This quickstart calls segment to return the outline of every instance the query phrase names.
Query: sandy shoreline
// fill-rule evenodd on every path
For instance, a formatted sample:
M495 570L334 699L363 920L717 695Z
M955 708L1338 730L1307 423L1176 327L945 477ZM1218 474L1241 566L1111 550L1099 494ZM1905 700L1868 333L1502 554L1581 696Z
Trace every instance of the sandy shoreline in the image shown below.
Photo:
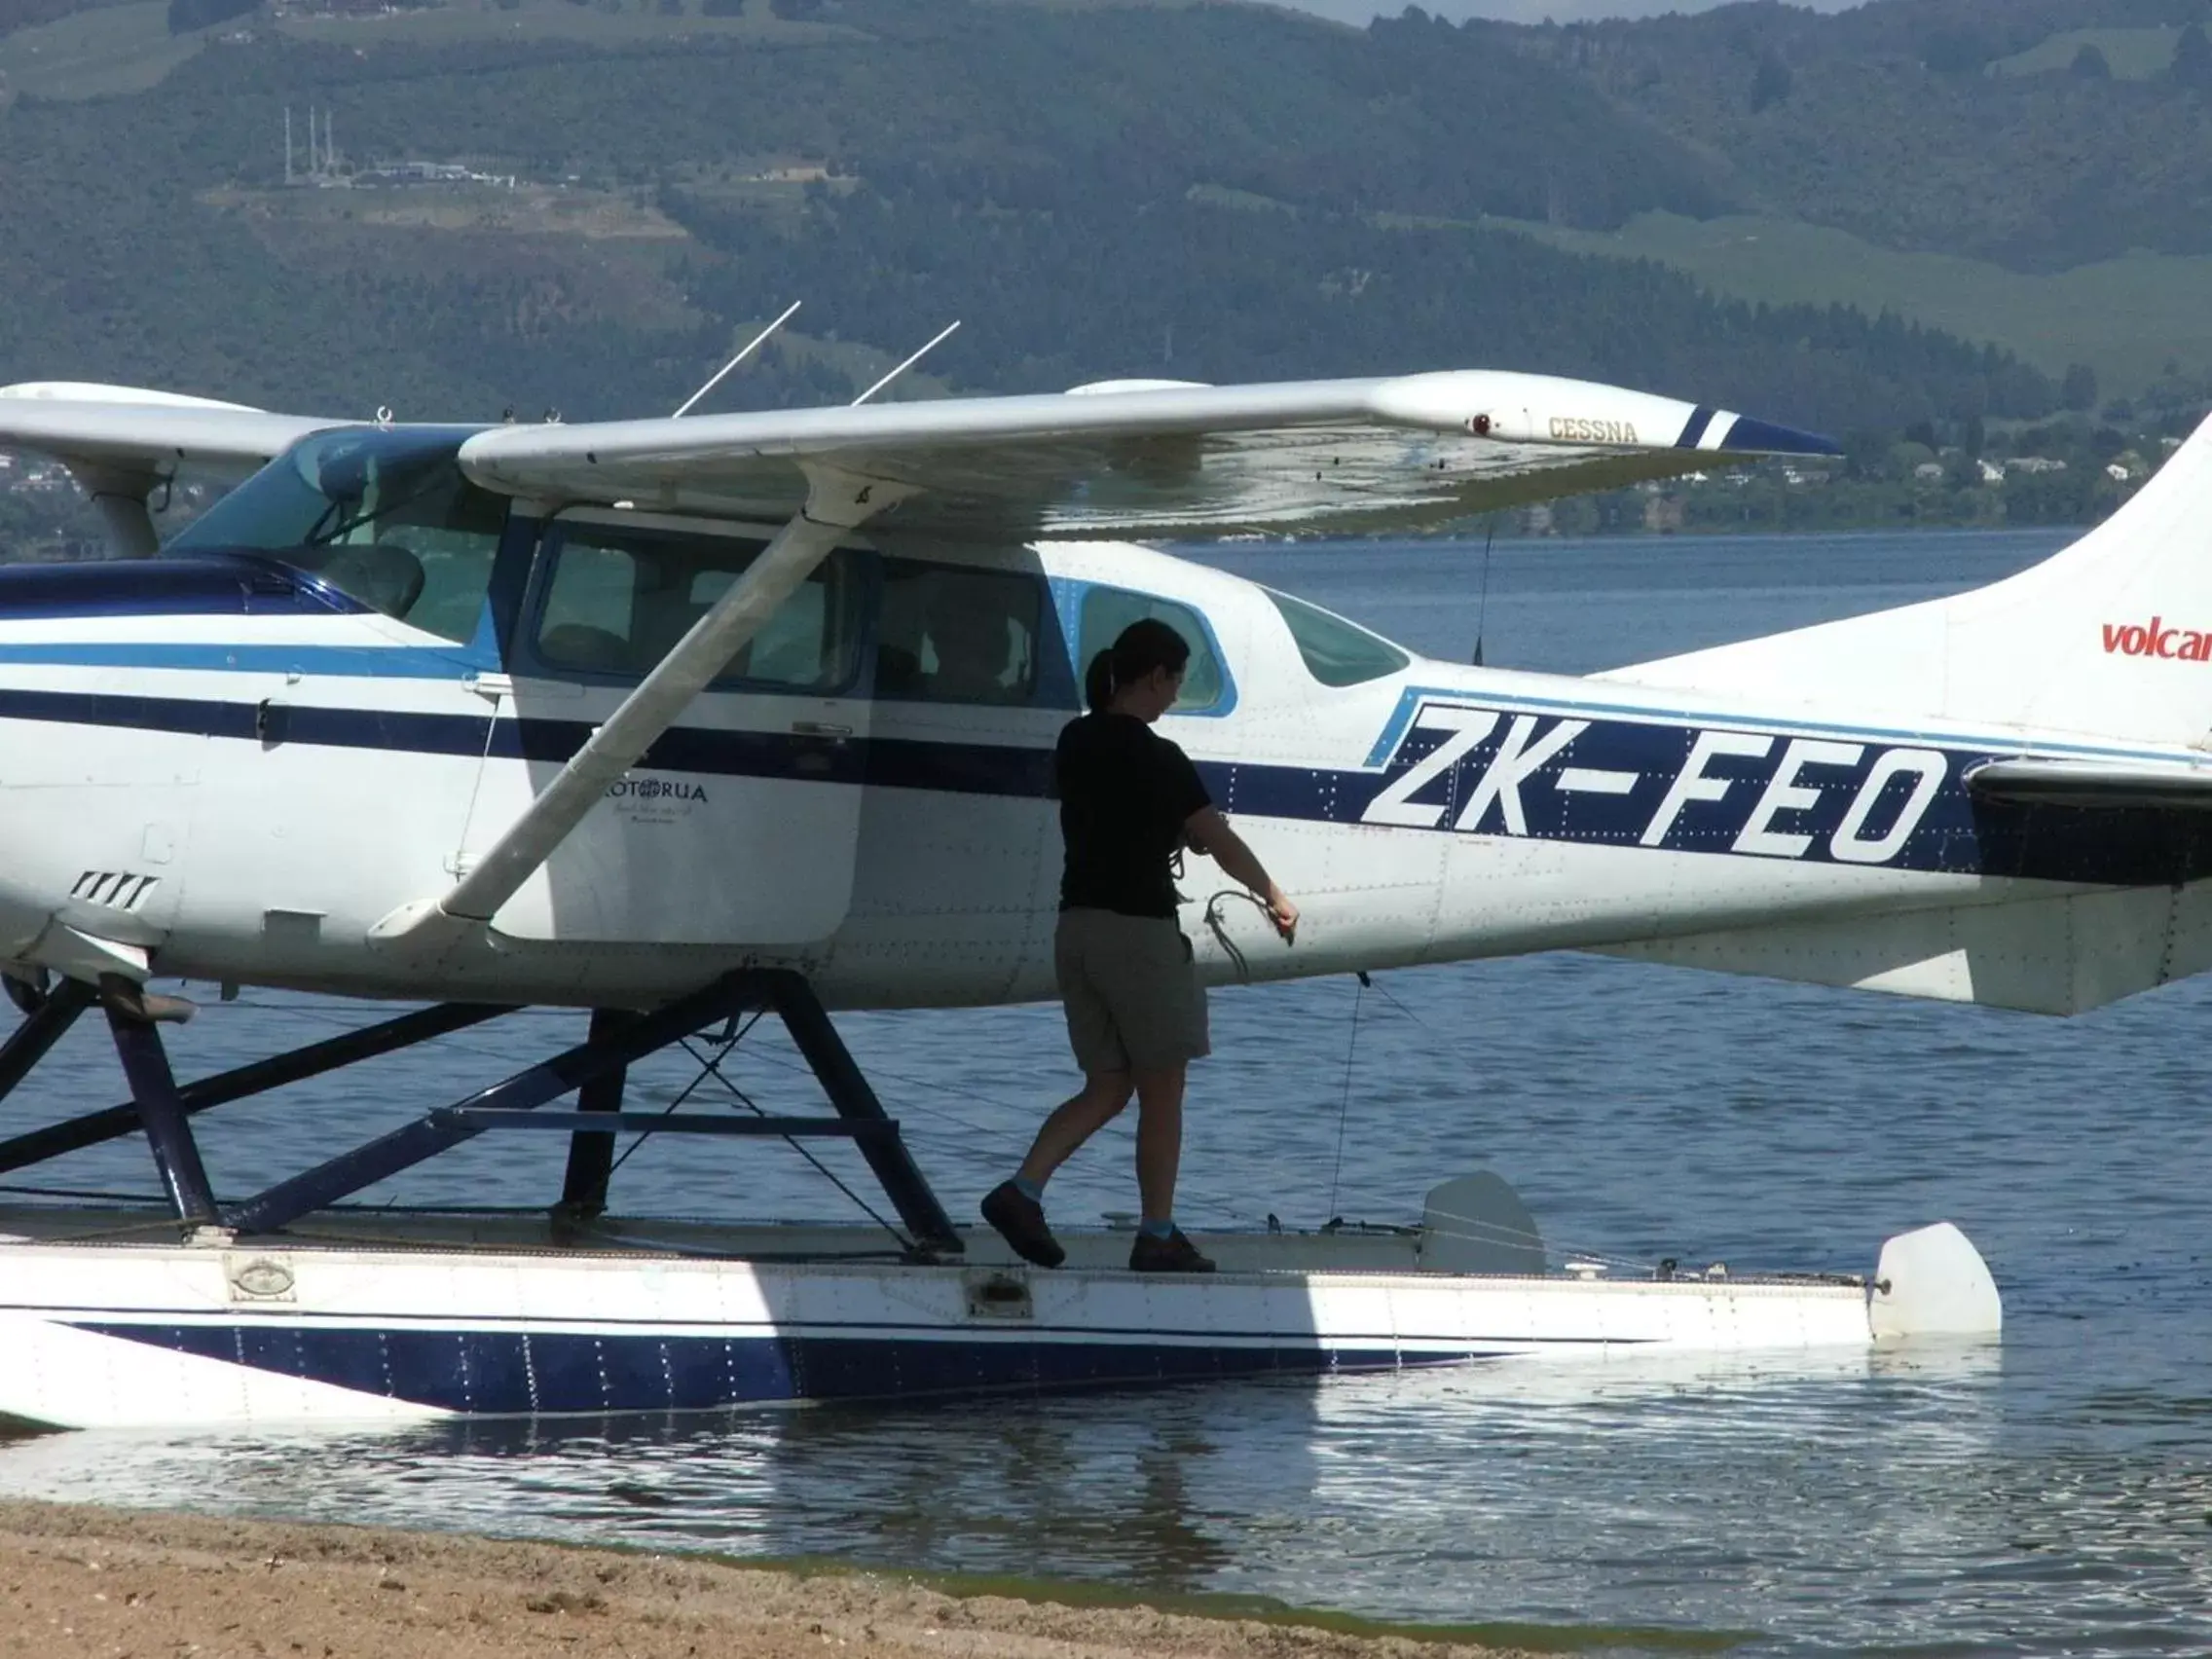
M993 1596L956 1597L892 1576L741 1567L692 1557L570 1548L445 1534L140 1513L78 1505L0 1501L0 1655L71 1659L515 1659L582 1653L635 1659L809 1659L835 1652L987 1659L1063 1659L1074 1655L1311 1659L1502 1659L1512 1650L1124 1607L1070 1606Z

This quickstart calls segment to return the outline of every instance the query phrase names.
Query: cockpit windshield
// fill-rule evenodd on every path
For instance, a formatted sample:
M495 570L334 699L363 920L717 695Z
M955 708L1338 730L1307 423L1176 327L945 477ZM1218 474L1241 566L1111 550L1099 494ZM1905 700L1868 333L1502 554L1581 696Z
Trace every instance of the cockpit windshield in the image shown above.
M268 554L383 614L455 642L467 641L478 623L506 512L507 500L468 483L455 459L467 429L350 427L321 432L303 440L223 499L169 544L176 552L240 550Z

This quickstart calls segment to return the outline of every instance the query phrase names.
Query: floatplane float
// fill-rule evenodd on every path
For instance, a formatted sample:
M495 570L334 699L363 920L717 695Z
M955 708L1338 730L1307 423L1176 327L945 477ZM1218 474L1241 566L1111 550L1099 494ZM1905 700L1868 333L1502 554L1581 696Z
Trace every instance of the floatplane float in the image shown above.
M0 1142L0 1174L125 1134L146 1137L167 1199L161 1215L17 1201L0 1216L0 1413L44 1424L240 1424L634 1411L1424 1365L1495 1357L1859 1346L1916 1333L1995 1334L2000 1301L1972 1245L1943 1223L1891 1240L1873 1272L1824 1278L1549 1270L1538 1229L1502 1182L1478 1176L1431 1194L1422 1225L1385 1233L1203 1236L1221 1273L1172 1279L1119 1271L1125 1235L1069 1233L1070 1266L1033 1272L941 1204L836 1031L830 1010L972 1006L1049 998L1058 848L1046 766L1088 655L1139 614L1166 618L1194 646L1183 701L1164 722L1305 912L1294 948L1197 876L1185 922L1209 978L1284 979L1563 947L2064 1014L2212 966L2212 432L2199 432L2117 517L2043 566L1968 595L1578 679L1428 661L1302 601L1114 537L1395 529L1830 445L1795 430L1654 395L1539 376L1448 371L1362 381L1233 386L1120 382L1068 394L488 428L306 419L131 389L48 384L0 393L0 442L62 460L99 503L123 558L0 570L0 964L24 1019L0 1050L3 1095L87 1013L111 1031L130 1098ZM218 1202L194 1136L195 1115L530 1006L592 1010L584 1042L246 1197ZM617 1220L608 1204L617 1136L845 1138L887 1194L895 1231ZM766 1010L781 1017L834 1111L811 1116L624 1110L626 1069L678 1041ZM421 1004L347 1035L190 1083L172 1076L161 1027L190 1009L156 977ZM568 1136L566 1188L544 1217L377 1219L341 1201L478 1135ZM244 481L163 547L148 504L188 465Z

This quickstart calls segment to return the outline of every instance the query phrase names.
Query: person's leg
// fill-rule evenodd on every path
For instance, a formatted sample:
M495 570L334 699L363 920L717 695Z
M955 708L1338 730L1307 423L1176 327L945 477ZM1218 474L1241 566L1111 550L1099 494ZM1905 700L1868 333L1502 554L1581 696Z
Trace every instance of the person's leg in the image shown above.
M1064 1261L1064 1249L1052 1235L1042 1207L1045 1182L1069 1156L1126 1104L1131 1085L1125 1070L1088 1072L1085 1089L1053 1110L1038 1134L1018 1172L983 1198L980 1214L1022 1258L1039 1266L1055 1269Z
M1131 1078L1125 1070L1088 1074L1084 1089L1054 1109L1042 1126L1016 1174L1015 1181L1027 1184L1024 1195L1035 1198L1054 1171L1087 1140L1126 1107L1131 1091Z
M1047 1223L1042 1203L1045 1184L1061 1163L1127 1103L1131 1088L1126 1057L1111 1005L1094 980L1090 964L1095 935L1113 920L1101 912L1062 911L1055 935L1055 965L1071 1045L1087 1082L1081 1091L1055 1108L1042 1125L1016 1173L983 1198L980 1213L1019 1256L1036 1265L1055 1269L1066 1255Z
M1180 1062L1172 1066L1140 1070L1133 1075L1140 1112L1137 1140L1137 1168L1143 1215L1128 1262L1132 1272L1211 1272L1216 1264L1198 1252L1173 1222L1174 1196L1179 1168L1186 1069Z
M1187 1067L1181 1063L1136 1072L1133 1079L1139 1109L1136 1155L1137 1173L1143 1222L1158 1232L1171 1224L1182 1139L1182 1112Z

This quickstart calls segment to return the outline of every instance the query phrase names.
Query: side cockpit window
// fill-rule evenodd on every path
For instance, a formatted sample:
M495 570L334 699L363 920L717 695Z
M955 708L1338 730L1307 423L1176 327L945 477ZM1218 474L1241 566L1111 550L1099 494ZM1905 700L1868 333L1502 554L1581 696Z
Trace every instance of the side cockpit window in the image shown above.
M887 558L883 561L883 595L874 694L881 698L954 703L1027 704L1036 690L1044 603L1041 582L1027 574Z
M1284 620L1308 671L1324 686L1342 688L1385 677L1405 669L1411 661L1409 653L1380 636L1310 604L1272 590L1264 590Z
M535 640L537 656L553 670L639 679L651 670L745 571L766 544L751 539L559 523L549 530ZM858 588L849 555L839 550L824 561L738 653L720 678L804 691L830 692L848 685L856 666Z
M1183 605L1148 595L1103 586L1090 588L1083 597L1078 663L1079 674L1131 623L1144 618L1156 618L1173 627L1192 647L1181 692L1172 713L1198 714L1215 711L1224 701L1227 678L1209 633L1194 610Z

